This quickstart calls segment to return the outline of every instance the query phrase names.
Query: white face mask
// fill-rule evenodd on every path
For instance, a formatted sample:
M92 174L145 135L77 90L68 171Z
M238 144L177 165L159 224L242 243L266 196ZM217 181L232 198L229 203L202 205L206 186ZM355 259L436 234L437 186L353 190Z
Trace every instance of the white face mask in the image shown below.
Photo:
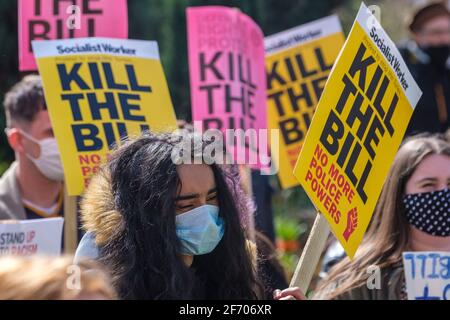
M64 174L57 143L55 138L45 138L41 140L37 140L25 132L21 131L24 136L30 140L36 143L40 146L40 158L34 158L28 154L26 155L36 166L41 173L46 177L51 180L58 181L64 181Z

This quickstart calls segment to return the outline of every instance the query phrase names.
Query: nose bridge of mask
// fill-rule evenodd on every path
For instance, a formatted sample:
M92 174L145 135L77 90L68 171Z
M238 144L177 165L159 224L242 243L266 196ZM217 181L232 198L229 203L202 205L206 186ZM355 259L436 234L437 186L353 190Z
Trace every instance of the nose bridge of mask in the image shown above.
M443 201L447 200L447 207L450 203L450 189L449 187L445 187L445 188L438 190L432 193L433 198L431 199L435 200L439 200L438 198L438 197L442 198L440 200Z
M176 216L176 221L181 223L183 222L190 221L194 221L203 217L204 211L206 209L211 209L207 211L213 218L217 218L218 214L218 207L213 205L202 205L191 210Z
M180 234L194 232L203 239L208 237L209 233L216 230L214 228L218 223L218 207L210 205L203 205L182 214L176 216L176 222L177 228ZM214 221L214 226L209 222ZM205 214L207 211L208 215Z
M443 195L447 194L448 192L450 195L450 187L444 187L444 188L428 192L424 192L414 193L404 195L404 198L421 197L435 197L442 194Z
M445 194L450 193L450 187L447 186L439 190L437 190L433 193L440 193Z

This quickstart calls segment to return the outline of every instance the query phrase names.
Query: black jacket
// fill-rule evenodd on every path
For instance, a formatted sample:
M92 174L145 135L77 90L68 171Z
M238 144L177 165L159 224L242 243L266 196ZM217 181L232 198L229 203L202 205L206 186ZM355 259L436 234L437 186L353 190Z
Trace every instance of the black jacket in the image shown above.
M426 132L435 133L442 133L450 128L450 70L448 62L447 67L435 68L429 61L429 57L413 42L408 42L399 49L413 77L423 93L415 109L405 136ZM439 118L438 99L436 90L442 91L444 100L441 98L441 103L446 109L446 119L442 122ZM438 90L436 86L440 87Z

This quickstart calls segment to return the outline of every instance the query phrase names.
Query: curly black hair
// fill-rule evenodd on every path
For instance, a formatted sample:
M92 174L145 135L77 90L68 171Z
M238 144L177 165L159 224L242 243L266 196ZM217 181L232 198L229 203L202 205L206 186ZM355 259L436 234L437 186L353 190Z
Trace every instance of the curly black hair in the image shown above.
M262 292L262 287L258 279L240 219L245 201L235 176L223 167L216 164L209 165L213 172L217 189L220 210L219 215L225 220L225 233L217 247L209 254L195 256L191 267L186 267L179 254L180 243L175 233L175 201L180 183L175 164L171 158L174 148L182 137L174 134L155 134L147 132L136 139L126 142L116 150L110 159L107 168L111 181L111 187L115 209L123 216L124 228L122 232L100 249L100 259L112 272L113 280L120 297L124 299L258 299Z

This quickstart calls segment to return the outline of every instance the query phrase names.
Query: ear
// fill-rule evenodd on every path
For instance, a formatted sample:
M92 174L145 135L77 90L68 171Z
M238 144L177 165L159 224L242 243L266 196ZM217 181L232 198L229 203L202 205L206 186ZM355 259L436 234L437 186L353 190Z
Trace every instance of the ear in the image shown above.
M7 131L7 136L8 142L12 149L16 152L20 153L24 153L25 150L22 141L22 137L18 128L12 128Z

